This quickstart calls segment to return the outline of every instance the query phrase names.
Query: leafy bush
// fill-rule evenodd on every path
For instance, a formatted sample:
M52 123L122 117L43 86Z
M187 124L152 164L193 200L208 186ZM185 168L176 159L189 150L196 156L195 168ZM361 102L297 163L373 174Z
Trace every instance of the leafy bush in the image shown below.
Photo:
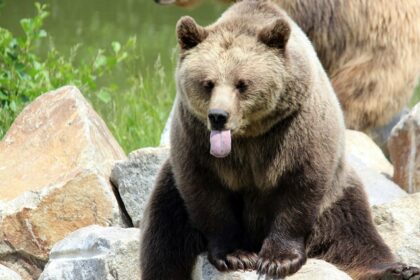
M154 145L158 144L161 130L166 119L171 105L173 95L167 92L173 92L173 83L165 80L165 72L158 60L152 73L146 72L141 75L136 73L138 58L134 52L136 45L136 37L131 37L124 45L113 41L108 51L99 50L93 55L88 56L87 60L80 59L80 51L81 45L74 46L66 57L54 48L53 40L43 28L44 21L48 15L47 6L36 3L37 14L32 18L26 18L19 21L25 34L20 37L16 37L6 29L0 28L0 140L18 114L25 106L39 95L50 90L69 84L79 87L95 108L104 118L111 130L127 152L141 146ZM126 71L125 75L127 81L123 88L113 83L111 77L121 75L121 71ZM48 48L48 54L41 55L41 48Z

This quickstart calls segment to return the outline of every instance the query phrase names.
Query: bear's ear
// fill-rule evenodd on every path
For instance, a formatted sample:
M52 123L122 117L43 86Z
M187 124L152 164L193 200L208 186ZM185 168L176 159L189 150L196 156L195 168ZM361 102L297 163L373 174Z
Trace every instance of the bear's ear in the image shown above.
M282 19L278 19L261 29L258 34L258 39L263 43L272 48L284 49L289 39L291 31L290 25L286 20Z
M194 19L188 16L183 16L178 22L176 27L176 31L179 45L182 50L187 50L192 48L196 46L200 43L207 37L208 33L205 29L197 24Z

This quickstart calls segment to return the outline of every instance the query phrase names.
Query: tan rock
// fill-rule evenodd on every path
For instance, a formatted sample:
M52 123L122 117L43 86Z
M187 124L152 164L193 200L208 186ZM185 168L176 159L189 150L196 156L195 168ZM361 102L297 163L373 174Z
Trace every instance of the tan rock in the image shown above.
M75 87L67 86L41 96L23 110L0 144L0 262L20 273L23 279L37 279L41 268L48 259L48 253L55 243L79 228L94 224L105 225L124 225L124 219L109 180L109 175L113 164L116 160L125 159L125 154L107 128L105 124Z
M368 168L375 171L386 175L392 177L393 173L393 167L387 159L380 148L376 144L369 136L362 132L357 131L353 130L346 130L346 154L356 158Z
M101 174L108 176L112 166L112 162L119 159L125 158L124 152L113 137L103 121L86 101L77 88L68 86L41 96L22 111L0 144L0 178L6 180L0 180L0 200L9 200L15 198L25 191L36 191L66 176L69 171L78 168L84 168L95 169Z
M401 120L394 128L388 141L388 148L390 155L390 157L395 169L394 176L394 181L400 186L408 192L412 193L420 191L420 103L414 107L410 113L404 116Z

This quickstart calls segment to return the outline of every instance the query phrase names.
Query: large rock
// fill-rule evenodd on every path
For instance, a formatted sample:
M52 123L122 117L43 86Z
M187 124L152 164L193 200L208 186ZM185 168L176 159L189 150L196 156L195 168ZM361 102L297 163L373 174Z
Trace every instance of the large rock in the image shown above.
M412 193L420 191L420 103L414 107L410 113L404 116L401 120L394 128L388 141L388 148L391 160L395 168L394 177L394 181L400 186L408 192Z
M315 259L309 259L305 265L295 274L285 279L290 280L323 280L327 279L332 280L351 280L350 276L333 265L324 261ZM246 272L222 273L218 271L204 258L203 259L202 278L199 279L208 280L272 280L264 277L260 278L255 272ZM200 280L196 278L195 280Z
M119 161L114 167L111 174L111 180L117 188L124 203L125 207L135 226L139 226L143 216L144 209L148 199L149 195L152 190L155 183L156 176L162 164L169 156L169 148L165 147L161 147L157 148L146 148L140 149L129 154L128 159L124 161Z
M393 202L373 207L374 222L385 241L396 255L399 261L412 265L420 266L420 193L409 195Z
M387 176L392 177L393 173L393 167L387 159L381 150L369 136L362 132L357 131L353 130L346 130L346 154L354 158L357 158L363 165L376 172L383 174Z
M363 183L371 205L376 205L392 201L408 194L404 191L390 179L393 173L393 167L386 158L380 148L364 133L352 130L346 130L346 153L348 162L358 174Z
M109 180L109 175L114 162L125 158L125 154L107 128L105 124L75 87L67 86L41 96L22 111L0 144L0 263L10 267L21 274L24 279L37 279L48 258L48 253L54 244L76 229L93 224L124 226L125 222Z
M131 280L140 279L139 262L139 237L140 231L136 229L106 228L95 226L91 226L77 231L55 245L51 253L50 260L39 280L107 280L122 279ZM420 253L420 210L417 206L420 202L420 194L415 194L388 204L373 207L374 221L380 233L397 256L398 260L412 265L420 265L418 257ZM321 260L309 259L306 265L296 274L285 279L294 280L321 280L325 279L340 280L351 280L349 276L334 266ZM258 275L254 272L221 273L211 266L204 255L199 257L193 275L193 280L259 280Z
M126 229L111 227L90 226L79 230L69 235L63 240L54 245L50 255L50 259L39 279L40 280L113 280L117 279L132 280L140 280L140 274L139 263L140 229ZM287 278L291 280L321 280L325 279L340 280L351 280L349 276L332 265L321 260L310 259L307 263L299 272L292 276ZM207 260L204 254L198 258L193 274L193 280L258 280L258 275L254 272L245 272L223 273L218 272Z
M389 202L398 199L407 195L408 194L386 176L372 169L365 165L361 159L354 155L350 153L347 157L350 164L357 173L362 181L365 190L367 194L370 205L377 205Z
M3 280L20 280L22 279L17 273L2 265L0 265L0 279Z
M113 280L117 279L126 280L140 280L139 254L140 234L139 229L131 228L127 229L112 227L89 226L85 228L80 229L69 235L63 240L54 245L50 255L50 259L39 279L40 280Z

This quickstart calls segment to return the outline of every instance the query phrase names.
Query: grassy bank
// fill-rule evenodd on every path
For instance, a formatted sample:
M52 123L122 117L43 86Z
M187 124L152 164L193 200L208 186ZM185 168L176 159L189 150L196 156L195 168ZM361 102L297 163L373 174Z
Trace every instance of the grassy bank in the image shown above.
M222 11L223 7L206 7L194 12L171 8L167 9L158 6L151 1L143 2L126 0L118 3L109 1L109 6L91 2L79 1L58 3L50 1L49 5L37 4L35 10L33 2L28 9L27 4L6 1L0 9L0 139L4 136L14 119L26 105L40 94L67 84L72 84L78 86L108 126L126 152L146 146L155 146L159 144L160 136L171 108L175 93L174 70L176 63L176 41L174 29L177 18L186 13L196 16L204 25L210 22ZM22 14L25 18L17 18L17 14Z
M174 70L177 56L174 28L177 19L184 14L192 15L203 25L210 23L223 11L224 7L208 3L194 11L156 6L152 0L133 0L109 1L105 6L101 0L62 2L47 0L48 6L37 5L37 13L33 1L0 0L4 4L0 9L0 140L4 136L13 121L25 105L42 93L70 83L79 87L105 121L112 132L127 153L141 147L158 145L161 132L171 108L175 93ZM420 101L420 88L418 87L411 103L413 105Z

